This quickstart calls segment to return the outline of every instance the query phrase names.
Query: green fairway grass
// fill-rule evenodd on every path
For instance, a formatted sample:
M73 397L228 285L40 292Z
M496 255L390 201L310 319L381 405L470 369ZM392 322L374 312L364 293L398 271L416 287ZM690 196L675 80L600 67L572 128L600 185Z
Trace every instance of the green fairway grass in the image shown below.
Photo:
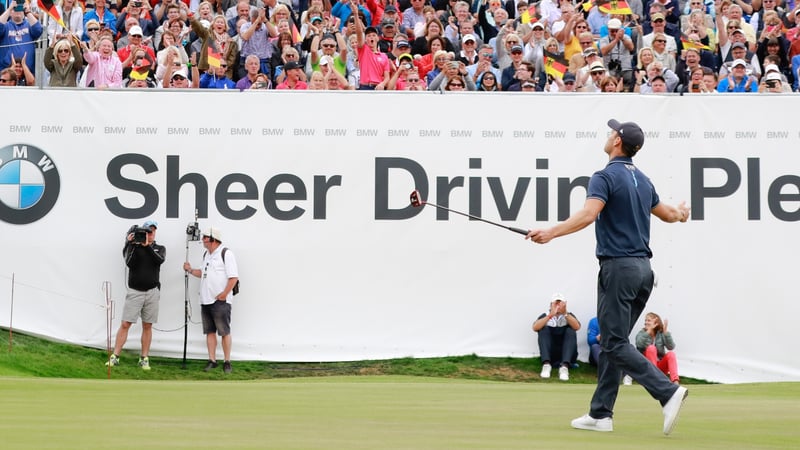
M594 386L586 384L515 383L386 376L336 377L261 381L159 381L75 380L3 377L0 381L0 433L3 449L441 449L624 448L729 449L762 448L788 449L800 446L797 424L800 419L800 383L693 386L674 435L663 437L661 410L640 386L621 386L613 433L597 433L570 429L569 420L585 412Z
M800 383L776 383L729 385L704 384L702 380L682 379L691 392L674 434L663 437L661 407L639 386L621 386L612 433L597 433L570 429L569 422L587 411L595 380L595 369L585 364L571 371L570 382L539 379L539 358L485 358L469 355L459 357L330 363L275 363L259 361L234 361L234 373L226 376L221 370L202 372L204 361L190 360L184 370L179 359L151 358L152 370L146 373L136 366L137 354L123 351L122 364L109 373L104 366L106 352L14 333L11 346L7 330L0 334L0 449L532 449L536 448L645 449L800 449Z

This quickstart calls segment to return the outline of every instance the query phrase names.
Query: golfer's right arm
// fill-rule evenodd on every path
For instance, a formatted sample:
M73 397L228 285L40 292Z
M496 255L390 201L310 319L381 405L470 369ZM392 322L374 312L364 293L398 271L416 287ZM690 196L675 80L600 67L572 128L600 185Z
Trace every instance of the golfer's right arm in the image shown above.
M550 228L546 229L531 230L525 238L540 244L546 243L557 237L567 235L581 230L594 222L604 207L605 203L601 200L596 198L588 198L585 203L584 207L579 211L575 213L566 220Z

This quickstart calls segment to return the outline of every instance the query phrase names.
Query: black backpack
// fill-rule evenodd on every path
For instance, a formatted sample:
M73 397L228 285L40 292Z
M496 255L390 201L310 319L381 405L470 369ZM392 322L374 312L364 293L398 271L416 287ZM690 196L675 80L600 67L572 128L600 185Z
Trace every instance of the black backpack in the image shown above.
M232 292L234 296L238 295L240 288L240 281L237 276L237 281L232 290ZM228 249L227 247L223 247L222 252L222 257L224 263L225 261L225 255ZM204 252L204 258L206 257L207 253L208 252Z

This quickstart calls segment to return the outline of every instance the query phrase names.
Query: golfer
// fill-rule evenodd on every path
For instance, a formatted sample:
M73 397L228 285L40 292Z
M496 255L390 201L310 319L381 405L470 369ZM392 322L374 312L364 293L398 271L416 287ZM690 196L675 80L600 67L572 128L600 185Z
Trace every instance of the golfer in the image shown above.
M664 418L663 432L668 435L672 432L688 390L681 386L671 383L665 375L630 344L629 335L644 308L653 288L654 275L650 265L652 254L649 243L651 213L666 222L686 222L690 211L684 201L676 207L661 202L649 178L634 165L632 159L644 144L644 134L639 126L632 122L621 123L612 119L607 124L613 131L606 142L604 150L609 155L609 162L605 168L593 174L589 182L587 198L583 209L551 228L531 230L525 238L542 245L555 238L576 232L595 222L596 254L599 261L597 316L601 331L597 386L590 405L589 413L572 421L572 428L605 432L613 431L612 417L622 372L627 373L647 390L662 406Z

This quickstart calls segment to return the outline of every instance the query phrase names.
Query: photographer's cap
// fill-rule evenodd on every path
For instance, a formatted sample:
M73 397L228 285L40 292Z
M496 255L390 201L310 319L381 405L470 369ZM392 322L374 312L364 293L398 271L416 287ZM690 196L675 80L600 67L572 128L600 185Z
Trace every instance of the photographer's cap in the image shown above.
M562 293L558 292L557 292L553 294L551 298L551 301L555 302L556 301L566 301L565 297Z
M222 235L221 231L217 228L213 227L209 227L209 228L203 231L202 235L216 240L220 242L222 242Z
M642 130L639 125L633 122L627 122L621 123L614 119L610 119L607 124L612 129L618 132L623 144L633 148L634 152L642 148L644 141L644 135Z
M158 223L154 220L148 220L143 224L143 228L149 228L151 227L158 228Z
M782 82L782 78L780 73L778 72L769 72L765 77L765 81L777 81Z

